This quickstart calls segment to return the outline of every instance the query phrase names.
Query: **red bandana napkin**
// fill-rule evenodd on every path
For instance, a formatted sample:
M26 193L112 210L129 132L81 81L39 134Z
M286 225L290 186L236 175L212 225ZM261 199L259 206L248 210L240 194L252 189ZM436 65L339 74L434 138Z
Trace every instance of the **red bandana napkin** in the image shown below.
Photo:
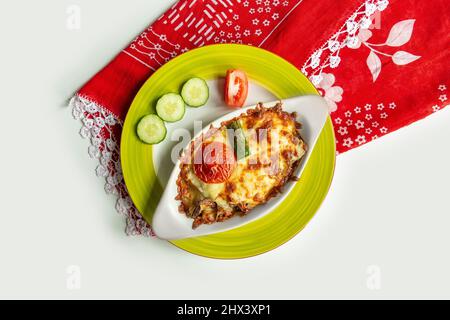
M342 153L396 130L441 109L448 104L449 71L448 66L450 44L448 34L450 20L446 14L448 6L447 0L420 1L406 0L321 0L180 0L141 34L108 65L82 87L72 101L74 118L82 120L81 136L91 140L89 154L100 161L96 174L106 178L105 191L118 196L116 208L128 218L127 234L151 234L151 229L134 207L129 197L122 177L119 156L119 140L123 121L133 98L141 86L154 71L172 58L192 48L217 43L239 43L262 47L284 57L307 75L328 102L335 130L338 152Z

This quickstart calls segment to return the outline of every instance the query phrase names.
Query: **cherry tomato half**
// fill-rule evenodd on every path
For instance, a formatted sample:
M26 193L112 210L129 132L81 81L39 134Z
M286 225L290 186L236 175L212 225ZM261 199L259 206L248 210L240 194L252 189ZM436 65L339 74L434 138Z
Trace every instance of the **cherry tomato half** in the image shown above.
M246 73L243 71L235 69L232 69L227 71L225 83L225 101L228 106L237 107L242 107L247 99L248 91L248 79Z
M199 147L194 156L194 163L193 165L195 174L199 179L208 184L221 183L227 180L230 176L236 164L234 153L227 145L221 142L216 142L204 142L200 149Z

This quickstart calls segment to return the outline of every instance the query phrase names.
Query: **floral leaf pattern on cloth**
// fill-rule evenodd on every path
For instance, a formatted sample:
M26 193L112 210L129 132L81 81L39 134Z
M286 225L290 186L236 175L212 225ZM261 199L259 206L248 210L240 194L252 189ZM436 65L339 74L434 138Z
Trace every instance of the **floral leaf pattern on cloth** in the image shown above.
M381 70L382 64L381 66L381 61L377 54L371 50L367 59L367 65L372 75L373 81L375 82L379 75Z
M396 51L392 57L393 62L398 65L405 65L410 63L420 58L420 57L404 51Z
M401 46L405 44L410 40L413 30L415 20L413 19L407 19L409 20L404 20L397 23L391 28L389 35L386 41L386 45L393 47L397 47Z
M81 121L80 135L89 140L88 155L98 161L96 174L105 179L105 191L117 197L116 210L127 218L127 234L152 235L151 229L131 202L122 177L119 156L119 144L123 121L134 96L147 78L164 63L183 52L204 45L219 43L241 43L260 47L280 55L301 70L313 83L329 105L336 136L337 152L342 153L369 142L440 110L448 105L447 88L449 84L448 62L450 58L448 32L450 21L447 15L441 14L449 8L446 0L437 0L418 3L413 0L324 0L318 2L314 0L180 0L135 39L109 64L82 87L71 102L73 116Z
M317 86L319 93L324 97L327 102L329 106L329 112L333 112L337 110L337 103L342 100L343 89L339 86L334 86L335 80L335 76L330 73L322 73L322 77L321 80Z
M322 79L321 73L324 69L329 67L334 69L338 67L341 60L340 56L340 50L346 47L353 48L359 48L361 41L360 35L364 34L363 30L367 30L372 24L375 12L380 12L386 9L389 1L364 1L357 9L345 22L337 32L330 38L306 60L301 69L304 74L308 76L314 85L318 85ZM364 37L362 41L367 41Z
M375 47L387 46L394 47L398 47L407 43L411 38L414 26L415 19L407 19L409 20L404 20L397 23L391 28L386 42L381 44L368 43L368 40L372 37L373 33L369 30L365 29L360 29L358 36L356 38L348 47L352 49L358 49L362 44L370 50L369 55L366 61L368 67L371 73L374 82L376 81L381 71L382 65L381 60L377 54L390 57L395 64L400 66L408 64L420 58L420 56L417 56L405 51L399 50L392 55L385 52L381 52L379 49L375 49Z

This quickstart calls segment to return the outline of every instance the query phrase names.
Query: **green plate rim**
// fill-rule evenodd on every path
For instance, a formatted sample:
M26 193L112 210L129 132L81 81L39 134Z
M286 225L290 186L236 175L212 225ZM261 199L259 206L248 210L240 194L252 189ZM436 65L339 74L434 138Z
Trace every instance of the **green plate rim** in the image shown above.
M199 256L207 258L225 260L245 259L263 254L271 251L290 241L304 229L319 210L330 189L334 176L336 161L336 146L333 125L330 117L328 117L318 141L324 139L323 135L325 131L332 131L330 136L333 148L332 152L334 156L329 160L332 160L332 171L326 187L326 190L320 198L318 207L309 216L298 231L275 246L267 250L252 254L235 257L216 256L204 254L190 250L177 244L177 242L190 240L189 239L177 240L168 242L180 249L186 252ZM242 47L248 49L261 51L263 54L268 55L273 59L290 66L290 72L296 73L299 77L308 82L313 91L318 95L317 91L307 78L300 71L300 70L290 63L277 55L267 50L261 48L238 44L216 44L193 49L185 53L174 58L162 66L151 75L143 84L136 94L130 107L129 112L133 107L136 100L146 88L149 82L152 78L157 77L162 73L187 55L213 47L220 49L222 47L235 47L237 51ZM126 131L129 127L131 131L134 125L130 123L128 112L124 122L120 145L121 145L120 159L123 167L124 167L124 153L121 151L124 150L125 138L128 136ZM123 172L124 181L127 182L126 173L124 168ZM140 215L151 225L151 221L148 221L144 214ZM135 203L131 192L128 193L134 204ZM195 238L199 238L208 237L208 235ZM259 219L250 223L257 223ZM270 213L265 216L270 216ZM160 182L156 179L158 184ZM231 231L225 231L224 233Z

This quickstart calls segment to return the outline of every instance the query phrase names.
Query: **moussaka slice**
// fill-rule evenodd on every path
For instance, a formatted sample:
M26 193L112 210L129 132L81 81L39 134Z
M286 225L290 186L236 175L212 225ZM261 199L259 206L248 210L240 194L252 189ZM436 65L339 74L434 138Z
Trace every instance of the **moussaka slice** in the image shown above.
M219 128L210 128L200 137L192 141L182 156L179 176L177 180L178 192L177 198L181 203L179 207L180 212L193 220L193 229L202 224L210 224L223 221L237 215L246 215L255 207L268 201L282 191L282 187L291 179L295 179L294 173L306 151L306 145L299 134L300 124L296 120L296 115L282 110L282 106L280 102L273 107L267 108L260 104L240 116L222 123Z

